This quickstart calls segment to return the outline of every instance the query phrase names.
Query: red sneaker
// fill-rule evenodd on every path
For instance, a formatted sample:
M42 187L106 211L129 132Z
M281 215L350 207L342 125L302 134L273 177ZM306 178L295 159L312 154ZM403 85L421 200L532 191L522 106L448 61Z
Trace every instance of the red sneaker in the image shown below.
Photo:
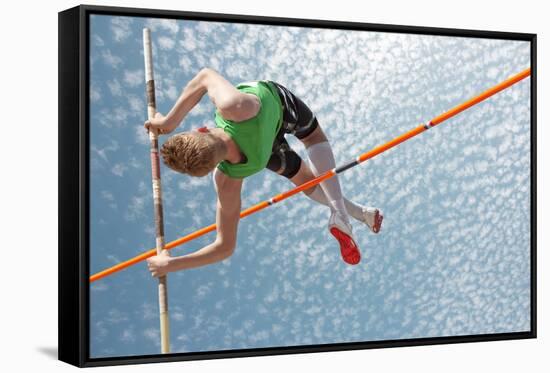
M336 212L334 211L329 220L329 232L339 241L342 258L347 264L354 265L360 263L361 255L359 249L352 235L352 230L350 225L345 223Z

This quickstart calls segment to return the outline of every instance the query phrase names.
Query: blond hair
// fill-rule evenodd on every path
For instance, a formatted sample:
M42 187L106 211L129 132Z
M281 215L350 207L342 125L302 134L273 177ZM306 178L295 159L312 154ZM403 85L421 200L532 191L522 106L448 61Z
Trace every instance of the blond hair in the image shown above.
M205 133L193 131L180 133L169 138L162 146L161 153L164 163L170 168L176 171L194 176L204 176L214 169L219 162L222 161L227 151L225 143L220 139L210 133Z

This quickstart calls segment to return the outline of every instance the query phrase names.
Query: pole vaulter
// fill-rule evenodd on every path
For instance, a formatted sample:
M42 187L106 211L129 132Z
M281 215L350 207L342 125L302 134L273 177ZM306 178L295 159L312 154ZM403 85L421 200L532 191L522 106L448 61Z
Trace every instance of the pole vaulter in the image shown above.
M465 110L485 100L503 90L506 89L531 75L531 69L527 68L476 96L437 116L426 123L422 124L384 144L378 146L360 155L354 160L324 173L305 183L241 211L240 218L243 218L310 188L330 178L382 153L455 116ZM90 277L90 282L96 281L142 261L150 257L157 255L157 251L152 249L126 261L120 263L95 274ZM208 233L216 230L216 224L212 224L166 244L164 248L168 250L193 240Z

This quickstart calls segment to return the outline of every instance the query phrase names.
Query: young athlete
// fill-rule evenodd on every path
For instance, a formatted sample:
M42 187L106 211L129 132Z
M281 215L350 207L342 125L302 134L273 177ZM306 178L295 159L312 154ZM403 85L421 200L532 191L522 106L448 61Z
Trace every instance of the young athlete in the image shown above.
M234 86L214 70L205 67L187 85L169 113L165 116L158 113L144 124L147 130L156 130L160 134L167 134L176 129L186 115L200 100L207 93L215 106L215 128L203 127L195 131L179 133L169 138L161 147L161 155L166 165L176 171L194 176L204 176L213 170L213 178L218 198L216 215L217 235L214 242L195 252L177 257L170 257L166 251L147 260L148 267L154 277L162 276L169 272L197 267L220 261L231 256L235 249L238 223L240 219L242 182L245 178L267 168L289 179L292 183L299 185L336 166L331 147L314 114L301 100L285 87L273 81L265 80L242 83ZM330 208L331 214L328 224L329 231L339 242L342 258L346 263L354 265L360 262L360 252L354 239L349 215L368 226L375 233L379 232L383 217L379 209L372 207L363 207L343 197L337 175L303 192L310 198ZM293 134L305 145L310 163L309 167L289 145L284 134Z

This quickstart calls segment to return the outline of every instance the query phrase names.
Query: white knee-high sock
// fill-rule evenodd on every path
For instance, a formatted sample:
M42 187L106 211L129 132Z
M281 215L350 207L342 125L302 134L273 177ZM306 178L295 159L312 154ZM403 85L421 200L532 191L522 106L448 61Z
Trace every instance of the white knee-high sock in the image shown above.
M344 197L344 201L347 212L355 219L361 222L364 222L364 217L363 212L364 206L359 205L352 201L351 201ZM313 188L313 192L306 195L313 200L330 208L332 208L329 203L321 187L318 185Z
M317 176L335 167L335 159L330 144L326 141L309 146L306 148L313 173ZM336 175L331 178L320 183L321 188L326 196L331 207L335 210L349 223L349 219L337 175Z

